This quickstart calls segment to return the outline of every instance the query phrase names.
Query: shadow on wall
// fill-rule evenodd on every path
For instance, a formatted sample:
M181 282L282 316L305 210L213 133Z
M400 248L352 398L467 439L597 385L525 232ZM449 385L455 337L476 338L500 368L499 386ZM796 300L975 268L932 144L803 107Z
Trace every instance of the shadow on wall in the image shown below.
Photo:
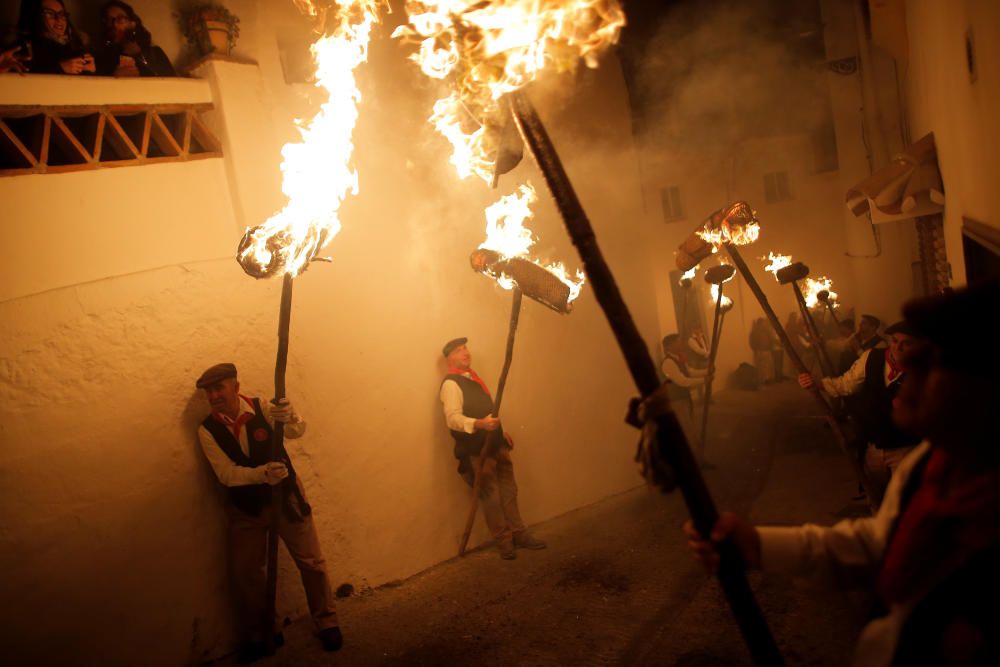
M191 622L190 652L188 664L199 664L229 652L236 647L237 634L234 622L235 610L231 608L232 597L229 585L227 557L228 551L227 535L228 523L224 510L227 499L226 493L201 450L201 446L196 434L199 426L209 412L201 390L195 390L188 399L181 416L181 431L189 434L199 472L196 485L206 505L216 508L207 511L214 516L202 527L210 541L208 551L217 556L208 562L209 570L204 577L218 582L217 592L230 612L224 615L209 613L195 615ZM194 526L177 526L178 531L191 530Z

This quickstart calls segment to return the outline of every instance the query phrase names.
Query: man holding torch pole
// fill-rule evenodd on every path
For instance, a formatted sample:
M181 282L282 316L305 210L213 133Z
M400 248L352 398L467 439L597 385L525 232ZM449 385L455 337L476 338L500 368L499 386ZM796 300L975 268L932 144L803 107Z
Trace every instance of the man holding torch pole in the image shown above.
M483 461L479 490L486 521L502 558L509 561L516 558L515 547L530 549L544 549L546 544L532 536L526 529L520 514L517 497L518 492L510 452L514 442L501 428L500 419L496 417L493 398L486 384L471 368L471 355L466 344L468 339L463 337L448 341L442 350L448 366L447 374L441 385L440 396L447 425L455 441L454 453L459 462L459 472L470 486L474 486L473 470L478 467L480 457L488 457Z
M277 461L270 460L269 449L275 424L283 424L285 437L296 438L303 436L305 425L286 398L276 405L240 394L235 364L223 363L210 367L197 379L196 386L203 391L211 410L198 429L199 442L218 479L228 490L227 514L229 519L229 572L240 616L240 629L246 636L238 657L243 665L269 654L268 646L279 646L284 642L281 633L275 633L274 619L265 619L265 561L268 532L271 525L272 487L280 485L282 512L278 522L278 532L299 569L312 616L325 650L338 650L342 643L333 594L309 506L287 451L282 447Z

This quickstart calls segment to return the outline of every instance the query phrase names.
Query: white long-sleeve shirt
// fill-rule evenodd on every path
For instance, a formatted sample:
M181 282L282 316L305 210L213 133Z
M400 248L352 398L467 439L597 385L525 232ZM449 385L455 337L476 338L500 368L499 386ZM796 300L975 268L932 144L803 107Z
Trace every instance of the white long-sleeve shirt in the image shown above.
M670 357L666 357L661 364L661 370L666 377L673 383L678 386L688 388L699 387L705 385L705 378L708 374L708 369L696 369L689 366L687 375L684 373L677 361Z
M249 467L237 465L224 452L211 434L203 425L199 425L197 433L202 450L220 482L226 486L237 486L266 483L264 472L265 466ZM304 434L306 423L300 419L292 423L285 423L284 435L291 439L299 438ZM243 454L249 455L249 445L247 437L247 428L240 428L238 439ZM254 407L247 397L240 395L241 414L254 414ZM270 405L266 400L260 400L263 417L273 428L274 422L271 416ZM236 421L223 416L223 420L232 432L232 426Z
M440 397L447 426L450 430L461 431L471 434L475 431L475 418L469 417L463 414L464 398L462 390L456 381L446 380L441 384ZM471 379L471 374L463 374L463 376Z
M822 389L832 396L846 396L854 394L860 391L865 381L867 360L872 350L865 350L846 372L841 376L822 379ZM886 386L892 383L900 381L902 374L898 374L890 383L889 377L892 369L887 362L883 366L883 380Z
M780 573L817 580L841 588L869 587L881 564L891 530L901 513L902 493L917 463L929 454L930 445L925 440L904 458L892 476L883 501L876 514L871 517L844 520L828 527L810 524L794 527L757 527L761 545L761 569L766 572ZM887 615L871 622L864 628L855 651L854 665L891 666L899 633L912 608L911 604L892 604Z

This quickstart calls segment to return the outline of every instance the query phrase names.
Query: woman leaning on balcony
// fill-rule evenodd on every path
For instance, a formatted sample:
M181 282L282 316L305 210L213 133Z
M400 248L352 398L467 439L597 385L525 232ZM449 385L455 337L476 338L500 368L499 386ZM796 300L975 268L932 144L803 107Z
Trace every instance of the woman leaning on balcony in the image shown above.
M85 47L83 36L74 29L62 0L26 0L22 5L22 11L19 21L19 30L26 43L29 59L24 60L30 73L62 74L92 74L96 72L95 58Z
M101 19L105 30L103 46L97 53L97 73L102 75L125 76L177 76L168 58L161 48L153 45L151 33L144 26L141 19L129 4L116 0L111 0L103 5L101 12Z

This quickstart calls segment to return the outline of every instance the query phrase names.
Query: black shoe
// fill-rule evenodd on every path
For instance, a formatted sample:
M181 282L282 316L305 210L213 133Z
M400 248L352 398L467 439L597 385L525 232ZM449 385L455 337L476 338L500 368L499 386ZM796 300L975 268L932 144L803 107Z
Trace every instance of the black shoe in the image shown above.
M319 636L323 646L324 650L331 652L339 650L343 644L343 638L342 633L339 627L330 627L319 632Z

